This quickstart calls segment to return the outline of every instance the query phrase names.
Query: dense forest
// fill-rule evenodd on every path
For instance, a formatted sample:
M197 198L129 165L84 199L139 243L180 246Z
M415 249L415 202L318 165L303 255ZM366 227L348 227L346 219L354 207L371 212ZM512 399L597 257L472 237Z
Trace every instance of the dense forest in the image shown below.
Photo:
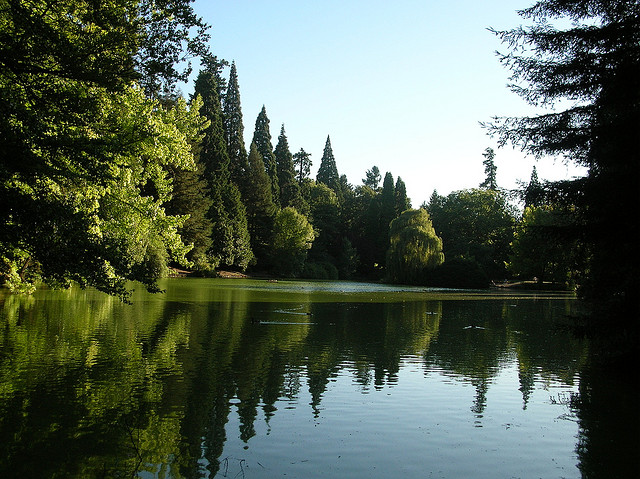
M312 155L304 150L291 152L284 124L274 140L266 107L257 114L251 144L246 143L237 64L217 58L209 48L209 26L192 11L191 0L124 0L119 2L8 0L0 2L0 216L0 278L12 291L31 291L39 281L63 288L73 282L127 298L127 281L140 281L152 292L171 266L209 276L222 269L271 276L331 279L350 278L436 286L481 287L513 278L578 288L586 297L622 307L634 322L638 314L638 130L640 123L640 8L637 1L542 1L519 13L533 26L494 32L510 51L498 58L512 73L511 89L532 105L559 105L555 110L529 118L497 118L484 125L501 145L511 143L536 156L553 155L589 168L585 178L553 183L539 179L534 167L530 181L517 191L506 191L497 184L494 149L479 152L487 174L474 186L442 196L434 191L428 202L413 210L403 179L372 165L357 186L339 172L340 159L328 136L315 178L311 178ZM195 76L192 96L183 99L177 86ZM557 18L573 20L566 30L552 27Z

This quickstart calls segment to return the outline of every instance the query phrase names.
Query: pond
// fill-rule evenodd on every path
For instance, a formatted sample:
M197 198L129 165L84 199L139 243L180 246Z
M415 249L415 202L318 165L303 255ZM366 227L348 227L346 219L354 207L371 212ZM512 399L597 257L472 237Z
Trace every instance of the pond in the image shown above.
M589 366L589 342L574 337L566 330L567 317L580 312L581 303L569 294L440 290L357 283L200 279L170 279L161 284L166 294L133 293L132 306L91 290L39 291L32 296L0 295L0 477L274 478L348 477L353 478L535 478L638 477L639 426L637 376L625 379Z

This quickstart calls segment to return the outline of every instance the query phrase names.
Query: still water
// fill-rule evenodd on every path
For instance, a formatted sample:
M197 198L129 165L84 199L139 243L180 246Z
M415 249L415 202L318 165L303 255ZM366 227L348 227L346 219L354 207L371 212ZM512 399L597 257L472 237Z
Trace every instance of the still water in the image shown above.
M569 295L430 290L357 283L190 279L165 280L163 296L135 292L130 306L94 291L40 291L30 297L0 294L0 477L30 478L140 477L145 478L322 478L557 478L638 477L639 426L637 377L622 379L589 366L589 343L566 332L567 316L580 312L581 303Z

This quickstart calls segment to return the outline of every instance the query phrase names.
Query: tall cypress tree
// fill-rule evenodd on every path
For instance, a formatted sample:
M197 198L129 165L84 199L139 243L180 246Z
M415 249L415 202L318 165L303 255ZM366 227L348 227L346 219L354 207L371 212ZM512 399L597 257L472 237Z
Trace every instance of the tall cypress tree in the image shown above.
M331 145L330 138L328 135L323 154L317 175L316 180L329 186L340 198L340 188L339 177L334 156Z
M208 215L212 223L212 242L210 254L219 264L245 270L253 256L251 251L245 210L237 186L230 180L229 159L224 139L224 133L222 121L222 110L219 97L215 71L204 69L198 76L195 83L195 94L202 96L203 104L199 113L210 121L201 145L200 158L208 184L212 202Z
M273 203L277 206L280 204L279 195L280 191L275 157L271 140L271 136L269 126L270 121L267 115L264 104L256 120L253 141L256 145L258 151L262 157L265 169L270 179Z
M382 189L380 195L380 226L382 231L386 234L388 231L389 225L396 216L396 208L395 189L393 177L391 173L387 172L384 179Z
M411 200L407 197L406 186L403 180L398 176L395 187L395 207L396 217L405 211L411 208Z
M240 98L237 70L234 62L232 62L227 90L224 100L223 122L225 138L229 160L229 172L232 180L240 189L244 193L246 180L245 176L248 168L247 159L247 154L244 142L244 130Z
M290 151L283 123L274 152L276 162L280 192L280 201L282 209L290 205L295 208L300 212L304 214L308 214L308 207L302 197L299 185L295 177L295 172L293 162L293 157Z
M248 184L252 185L247 191L245 198L251 243L258 265L264 265L267 259L275 215L277 209L272 200L270 179L266 171L262 157L257 148L256 143L252 142L248 159Z

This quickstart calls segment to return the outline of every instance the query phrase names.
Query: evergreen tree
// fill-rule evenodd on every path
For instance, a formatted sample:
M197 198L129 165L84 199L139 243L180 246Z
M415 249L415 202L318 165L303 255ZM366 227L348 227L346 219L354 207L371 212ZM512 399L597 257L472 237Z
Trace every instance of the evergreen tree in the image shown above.
M411 200L407 197L406 186L403 180L399 176L396 181L395 190L395 208L396 216L398 216L403 212L411 208Z
M396 216L396 197L393 177L391 173L387 172L384 179L382 189L380 195L380 225L385 237L388 231L389 225Z
M264 163L255 143L252 142L248 159L249 166L248 175L248 183L252 186L247 191L245 198L246 209L252 248L259 266L266 265L276 209L272 199L270 179L265 169Z
M297 174L297 179L300 184L302 184L303 180L309 177L310 173L310 169L312 164L310 157L312 153L307 153L302 147L299 152L293 155L294 163Z
M335 192L340 199L340 192L339 175L337 169L335 160L330 141L330 137L328 135L316 179L317 181L325 184Z
M231 176L231 180L239 187L242 193L245 193L246 181L246 173L248 168L247 161L247 154L244 142L244 130L237 71L234 61L232 62L229 79L229 82L224 100L223 124L228 155L230 160L229 167L229 172Z
M559 184L557 202L576 204L575 223L565 230L588 246L591 252L583 269L582 292L601 303L610 302L605 309L610 313L620 306L619 322L637 329L640 312L640 270L638 203L640 184L640 149L638 145L638 128L640 117L640 3L636 1L586 0L545 0L519 13L534 23L530 27L494 32L513 52L501 55L501 61L512 71L513 90L533 106L561 104L559 108L531 117L497 119L488 127L504 143L509 141L522 146L523 150L536 156L562 155L568 160L588 168L588 176ZM556 19L566 20L561 29L553 26Z
M270 122L264 104L257 118L253 137L253 141L256 145L258 151L262 157L266 171L270 179L273 203L277 206L280 204L279 196L280 192L276 162L272 144L270 130L269 126Z
M497 190L497 186L496 177L497 168L494 162L495 157L495 153L492 148L488 147L482 155L486 158L483 161L484 169L486 177L485 179L479 186L486 189L493 190Z
M529 184L525 188L524 192L524 196L525 208L530 206L534 207L538 207L543 205L545 196L544 189L538 178L537 171L535 166L533 166Z
M379 170L377 166L373 166L371 169L366 171L366 177L362 181L364 185L370 187L372 190L377 191L379 187L379 184L381 179L381 175Z
M212 244L212 223L208 215L212 202L207 181L204 176L204 169L199 160L200 155L196 154L196 170L190 170L171 168L170 173L173 180L173 192L172 199L166 204L166 211L173 215L189 215L178 231L184 243L193 247L187 254L187 258L193 265L194 271L207 272L216 266L208 254Z
M242 203L238 188L231 180L229 170L229 160L224 139L222 113L215 72L208 70L202 70L195 81L195 94L201 96L203 103L199 113L210 121L201 145L200 158L209 186L212 202L209 212L209 217L212 222L212 242L210 254L220 265L245 270L254 255L251 250L245 209Z
M280 188L280 201L282 209L288 206L296 208L300 212L304 214L308 212L308 207L302 197L299 184L296 180L293 162L293 157L290 151L283 123L274 152L278 175L278 180Z

